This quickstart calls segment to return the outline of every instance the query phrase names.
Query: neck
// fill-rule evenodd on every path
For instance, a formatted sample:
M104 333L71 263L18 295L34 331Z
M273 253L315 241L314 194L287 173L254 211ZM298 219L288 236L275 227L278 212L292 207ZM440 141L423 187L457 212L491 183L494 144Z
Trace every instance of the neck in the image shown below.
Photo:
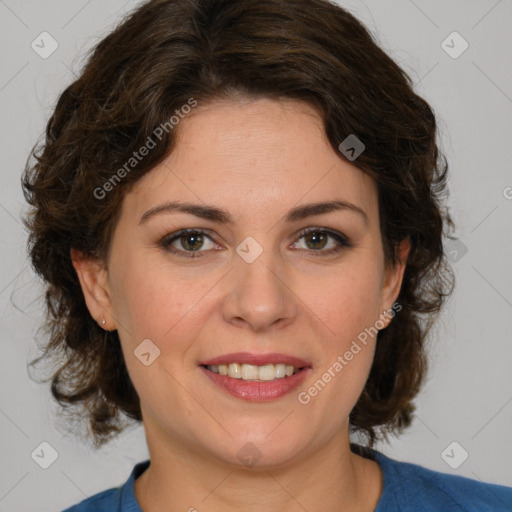
M135 495L144 512L155 512L163 510L182 510L192 512L206 509L210 512L227 512L231 511L258 512L263 509L269 512L291 512L321 509L325 512L344 511L372 512L377 505L382 489L382 478L380 468L376 462L351 453L348 431L334 437L320 449L287 465L243 467L231 465L210 454L198 452L194 447L180 443L163 445L147 435L151 462L150 466L135 482Z

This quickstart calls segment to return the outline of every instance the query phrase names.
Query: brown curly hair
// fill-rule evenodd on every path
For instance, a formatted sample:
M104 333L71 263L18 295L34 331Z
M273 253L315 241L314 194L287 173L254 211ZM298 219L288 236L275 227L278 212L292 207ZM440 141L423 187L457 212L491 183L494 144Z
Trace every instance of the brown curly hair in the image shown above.
M378 189L380 223L386 263L396 263L398 242L408 237L411 247L398 300L402 310L386 329L379 331L374 361L366 386L350 416L350 431L365 434L369 445L390 433L397 434L412 422L413 400L421 388L427 366L425 339L454 285L454 275L444 252L442 237L455 227L443 201L447 195L447 161L438 149L436 120L431 106L414 92L411 78L376 43L372 36L352 14L327 0L152 0L138 7L92 50L80 76L64 90L47 125L45 141L33 148L23 173L22 184L25 197L31 208L24 221L29 230L28 248L33 267L46 284L45 344L43 354L30 364L49 357L52 361L51 394L73 419L87 419L96 448L124 429L123 419L142 420L139 398L126 369L117 331L105 332L90 315L69 252L74 247L85 255L106 260L123 197L133 184L172 152L176 129L165 131L155 147L101 199L96 192L126 163L156 129L192 98L201 103L243 95L249 97L292 98L312 105L322 118L329 142L340 155L339 143L353 133L365 144L365 151L352 163L375 179Z

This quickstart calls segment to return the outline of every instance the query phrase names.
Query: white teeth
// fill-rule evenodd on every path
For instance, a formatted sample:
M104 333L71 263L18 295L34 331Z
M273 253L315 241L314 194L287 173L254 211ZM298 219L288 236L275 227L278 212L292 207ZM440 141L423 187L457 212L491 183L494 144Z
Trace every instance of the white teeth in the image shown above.
M208 369L215 373L222 375L226 375L230 377L244 380L265 381L270 381L276 379L288 377L299 371L299 369L295 369L293 365L277 364L270 364L261 366L246 364L232 363L228 365L224 364L218 365L207 366Z
M272 380L275 378L276 374L275 369L273 364L268 364L270 365L266 365L259 367L259 379L265 381Z
M244 380L257 380L258 378L258 366L246 364L242 364L244 365L241 365L242 370L241 373L241 378Z
M228 370L228 376L234 378L240 379L242 378L241 371L241 365L236 363L234 363L229 365Z
M273 366L275 367L275 374L276 378L280 378L285 377L285 365L283 364L277 364Z

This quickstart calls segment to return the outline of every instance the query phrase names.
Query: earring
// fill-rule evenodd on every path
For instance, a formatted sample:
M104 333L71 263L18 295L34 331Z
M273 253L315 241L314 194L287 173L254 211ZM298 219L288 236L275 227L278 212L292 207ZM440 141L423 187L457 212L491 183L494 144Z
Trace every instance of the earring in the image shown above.
M378 330L381 330L387 327L393 318L388 315L388 313L390 310L384 310L382 314L380 316L380 320L378 321L381 321L383 325L382 327L378 328Z
M102 325L105 326L106 322L106 320L104 319L102 319Z

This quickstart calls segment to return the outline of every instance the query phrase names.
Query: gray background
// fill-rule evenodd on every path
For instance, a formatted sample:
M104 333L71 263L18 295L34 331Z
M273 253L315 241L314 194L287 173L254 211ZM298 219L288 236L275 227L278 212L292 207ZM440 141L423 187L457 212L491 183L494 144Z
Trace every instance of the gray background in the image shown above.
M417 414L411 429L399 439L376 447L394 458L418 463L433 469L512 486L512 342L512 273L509 266L512 259L512 70L510 55L512 44L512 0L433 0L369 0L340 2L369 26L385 49L411 74L418 92L430 102L438 116L442 148L448 156L451 170L449 204L456 219L460 241L452 247L458 286L431 338L431 368L428 380L417 402ZM42 318L41 288L29 267L25 252L25 232L19 218L24 207L19 178L30 149L41 134L58 96L79 69L86 51L112 28L122 15L138 3L118 0L74 0L30 1L0 0L0 94L1 122L0 197L1 253L0 298L1 360L0 443L2 464L0 470L0 512L58 511L93 494L125 482L134 464L148 457L142 426L131 429L97 453L59 431L49 388L31 381L27 372L27 362L37 354L34 336ZM58 458L46 471L30 456L41 442L47 442L58 452ZM58 42L58 49L45 60L30 47L44 30ZM456 58L464 42L457 36L446 39L455 30L469 43L468 49ZM470 456L460 465L464 449ZM444 451L454 440L459 444Z

